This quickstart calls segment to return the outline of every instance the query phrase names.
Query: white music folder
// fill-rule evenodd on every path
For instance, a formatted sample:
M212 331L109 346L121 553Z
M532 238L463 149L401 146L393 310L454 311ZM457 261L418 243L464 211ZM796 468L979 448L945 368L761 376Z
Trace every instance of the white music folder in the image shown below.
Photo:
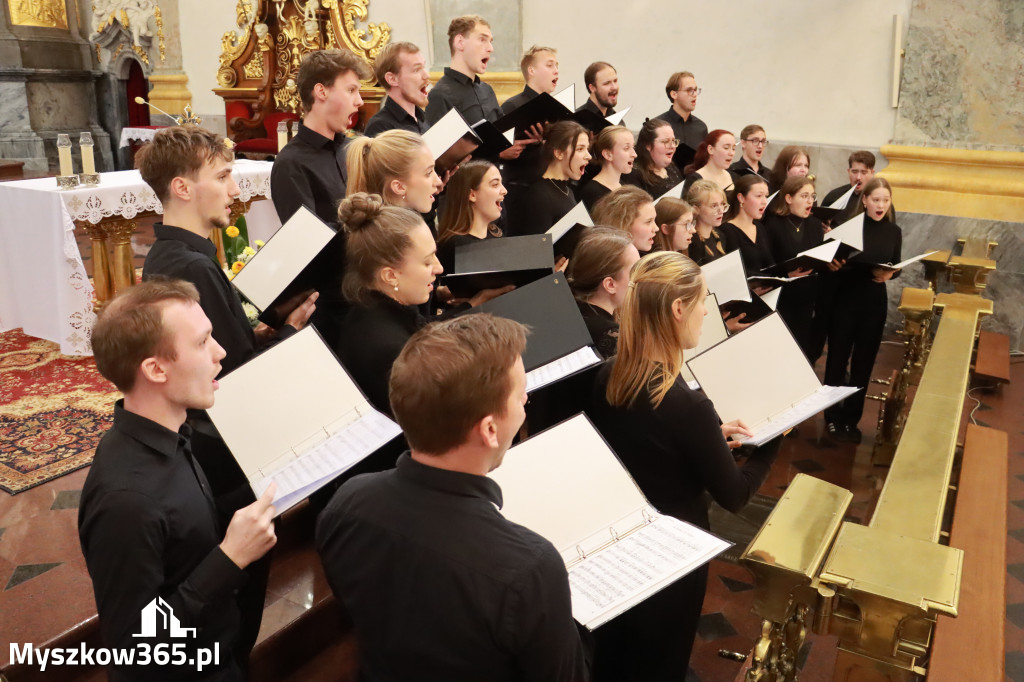
M569 576L573 616L591 631L714 558L730 544L690 524L659 513L648 501L609 446L582 413L513 447L506 454L500 467L489 474L502 488L503 516L547 538L563 556Z
M279 514L295 505L401 433L399 425L372 407L313 326L308 326L221 378L214 406L207 411L258 497L275 480L278 485L274 503Z
M551 227L547 230L547 234L551 235L553 244L564 236L577 224L589 227L594 227L593 221L583 202L580 201Z
M860 251L863 251L864 213L860 213L825 234L824 239L842 242Z
M737 438L743 442L760 445L861 389L847 386L834 387L821 384L800 348L778 313L773 313L733 336L687 361L687 366L715 407L722 422L742 419L754 434L752 438Z
M719 311L716 294L709 294L705 299L705 306L707 313L703 320L700 337L697 346L693 349L684 351L686 358L694 357L728 338L729 334L723 318ZM696 390L701 387L685 364L681 369L682 377L692 389Z
M621 125L622 122L626 114L628 114L632 107L626 107L624 110L617 112L606 117L606 120L614 126Z
M718 300L722 305L733 300L751 302L751 295L740 251L738 249L700 266L709 293L716 294Z
M576 109L575 98L575 84L571 83L565 88L557 93L553 94L553 98L571 112Z
M232 279L232 285L261 311L267 310L301 272L338 233L305 206L301 206Z

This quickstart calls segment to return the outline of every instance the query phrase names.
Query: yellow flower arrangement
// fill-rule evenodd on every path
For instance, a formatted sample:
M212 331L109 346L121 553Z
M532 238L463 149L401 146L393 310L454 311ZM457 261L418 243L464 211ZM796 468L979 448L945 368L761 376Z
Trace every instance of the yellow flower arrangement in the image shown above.
M251 247L247 246L243 249L243 254L247 256L251 257L256 254L256 250Z
M255 244L257 249L262 248L265 244L265 242L259 239L255 240Z
M234 224L225 229L225 233L227 237L234 238L238 237L240 233L238 228Z
M234 262L231 268L233 273L237 274L244 266L245 264L242 260Z

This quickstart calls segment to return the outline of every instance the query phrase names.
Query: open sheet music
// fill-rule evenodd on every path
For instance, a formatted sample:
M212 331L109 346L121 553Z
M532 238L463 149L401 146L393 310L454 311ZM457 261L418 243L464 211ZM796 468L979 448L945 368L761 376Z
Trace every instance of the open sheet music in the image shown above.
M899 270L909 265L924 259L937 252L933 250L905 260L895 264L886 263L872 264L875 267L883 268L889 270Z
M258 496L275 480L278 484L274 503L279 514L305 498L311 493L378 449L401 432L397 424L373 408L312 326L308 326L220 379L215 405L207 412Z
M501 514L549 539L562 555L568 570L574 618L592 630L710 560L730 545L725 542L685 522L660 514L650 505L628 473L586 417L580 414L509 449L501 466L489 475L500 484L504 501Z
M528 372L526 377L527 383L525 389L529 392L560 380L590 366L601 362L601 358L592 347L586 346L574 352Z
M751 438L739 439L754 445L760 445L859 390L855 387L830 387L821 385L808 362L780 316L776 312L688 361L688 367L714 405L723 423L741 418L755 435Z

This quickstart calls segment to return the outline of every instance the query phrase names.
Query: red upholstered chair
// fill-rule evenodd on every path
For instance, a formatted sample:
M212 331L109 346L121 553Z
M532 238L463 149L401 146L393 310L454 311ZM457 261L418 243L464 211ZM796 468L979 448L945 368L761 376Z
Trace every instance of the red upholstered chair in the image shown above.
M266 138L257 138L241 141L236 144L235 151L239 153L247 153L269 155L278 153L277 130L279 121L298 121L299 117L295 114L288 112L275 112L265 117L264 122L264 127L267 134Z

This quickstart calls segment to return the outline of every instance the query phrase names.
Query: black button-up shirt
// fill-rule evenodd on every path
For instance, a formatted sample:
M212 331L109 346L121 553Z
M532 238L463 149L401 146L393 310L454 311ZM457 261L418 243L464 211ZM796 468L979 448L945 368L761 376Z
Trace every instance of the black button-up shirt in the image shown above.
M602 117L608 117L615 113L614 107L608 107L607 111L603 113L601 111L597 104L589 96L583 104L575 110L578 111L587 110L597 114Z
M195 285L200 295L200 304L213 326L213 338L224 348L226 355L221 362L223 375L250 359L257 351L257 341L239 298L217 260L216 248L212 241L182 228L157 223L154 227L156 239L144 262L143 280L159 276L185 280ZM286 324L277 331L276 340L282 340L296 331Z
M344 133L337 133L332 140L300 124L297 134L277 155L271 173L271 192L275 207L282 222L287 221L300 206L306 206L325 222L337 224L337 206L346 195L347 171L345 156L348 140Z
M415 116L411 115L400 105L389 96L385 100L382 107L369 119L364 132L368 137L375 137L385 131L395 129L405 130L419 134L424 133L429 127L424 110L414 106Z
M453 108L457 109L467 122L471 125L482 119L494 122L501 116L501 110L494 92L490 85L481 81L479 77L470 78L464 74L449 67L444 67L442 79L429 91L426 112L427 120L433 125Z
M708 136L708 127L701 119L691 113L690 117L684 121L673 107L656 118L666 121L671 125L674 132L674 136L684 144L695 150L699 149L700 144Z
M78 519L80 541L92 582L105 646L112 648L134 648L142 642L154 647L160 643L184 644L188 657L195 658L195 648L211 648L219 642L221 666L205 675L196 675L194 666L155 666L151 668L116 668L111 680L235 679L231 654L239 633L239 611L234 593L245 581L245 574L218 547L223 538L205 475L193 459L189 446L190 428L184 424L177 433L137 414L127 411L120 400L115 407L114 423L99 444L83 490ZM143 632L142 610L158 597L168 604L183 628L197 628L195 637L171 639L158 620L156 637L138 638L132 636Z
M406 452L393 470L354 478L341 487L319 519L315 540L332 590L351 615L361 643L361 679L377 681L418 680L422 682L542 680L548 682L587 680L584 648L571 611L569 584L564 562L551 543L535 533L504 518L498 510L503 501L499 486L487 477L435 468L415 461Z

